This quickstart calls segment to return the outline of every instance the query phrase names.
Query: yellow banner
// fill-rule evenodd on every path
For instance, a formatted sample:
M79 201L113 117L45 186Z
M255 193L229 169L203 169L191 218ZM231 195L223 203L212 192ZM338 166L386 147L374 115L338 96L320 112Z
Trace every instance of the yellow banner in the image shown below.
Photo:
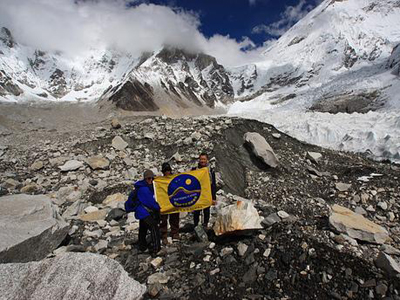
M212 205L212 199L210 177L208 168L202 168L193 171L171 175L169 176L156 177L154 181L154 185L156 200L160 204L162 214L169 214L179 212L185 212L203 209Z

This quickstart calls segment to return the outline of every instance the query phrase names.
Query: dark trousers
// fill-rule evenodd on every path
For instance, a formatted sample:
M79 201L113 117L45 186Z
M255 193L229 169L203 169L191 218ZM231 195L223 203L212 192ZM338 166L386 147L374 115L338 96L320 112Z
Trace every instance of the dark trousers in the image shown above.
M207 207L206 209L194 211L194 224L195 228L199 223L200 217L200 213L202 210L203 214L203 224L206 228L208 225L208 224L210 217L210 207Z
M158 252L161 248L160 241L160 232L158 224L158 221L151 216L148 216L148 217L139 221L139 246L140 250L144 251L148 247L146 239L147 233L150 230L151 246L149 249L150 252L154 254Z
M168 220L169 218L169 222L171 229L171 235L173 238L177 236L179 232L179 213L175 213L173 214L169 214L161 215L161 220L160 229L162 237L163 238L167 238L167 234Z

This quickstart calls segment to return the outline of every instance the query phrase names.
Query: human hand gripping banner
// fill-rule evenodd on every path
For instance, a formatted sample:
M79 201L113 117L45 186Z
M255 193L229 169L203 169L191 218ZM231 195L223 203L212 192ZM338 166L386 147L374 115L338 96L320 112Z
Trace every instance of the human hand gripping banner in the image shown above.
M176 174L168 176L156 177L154 181L154 185L156 200L160 204L162 214L169 214L179 212L185 212L203 209L212 205L212 199L210 177L208 168L205 167L188 172Z

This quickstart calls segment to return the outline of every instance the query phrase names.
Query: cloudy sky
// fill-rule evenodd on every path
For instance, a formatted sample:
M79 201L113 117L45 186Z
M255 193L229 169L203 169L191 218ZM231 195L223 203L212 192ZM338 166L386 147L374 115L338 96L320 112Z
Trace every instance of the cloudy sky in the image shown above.
M0 0L0 25L8 27L18 42L43 50L61 51L71 56L84 55L91 49L100 49L111 48L139 55L142 51L153 51L165 45L180 47L190 51L202 51L216 57L219 62L228 65L239 65L260 60L262 51L323 0L203 0L199 1L189 0L45 0Z

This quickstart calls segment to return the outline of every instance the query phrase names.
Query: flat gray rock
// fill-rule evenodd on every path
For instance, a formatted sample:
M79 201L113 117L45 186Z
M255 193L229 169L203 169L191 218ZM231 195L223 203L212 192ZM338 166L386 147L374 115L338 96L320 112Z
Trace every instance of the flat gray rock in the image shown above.
M341 182L339 182L335 184L336 189L341 192L343 192L348 191L351 187L353 185L344 183Z
M307 152L307 158L311 160L313 162L317 164L318 164L318 163L322 157L322 154L317 152Z
M13 262L25 262L43 259L57 247L63 240L68 232L69 226L58 214L50 199L46 196L42 195L37 195L33 196L21 194L0 197L0 263Z
M112 147L116 149L116 150L120 150L121 151L125 149L128 145L128 143L123 140L120 136L116 136L112 141Z
M75 160L69 160L71 161L67 161L64 165L60 166L59 165L60 170L64 172L73 171L77 170L83 166L83 162Z
M247 132L244 136L244 138L245 142L249 144L255 156L256 156L261 159L264 163L273 168L277 167L279 163L278 159L275 154L272 148L265 139L265 138L258 133L254 132Z
M8 300L16 299L47 300L61 299L66 300L89 299L98 299L111 300L130 299L128 300L141 299L147 288L128 276L128 273L115 261L105 256L87 253L65 253L54 258L43 260L39 262L0 264L0 291L1 299Z

